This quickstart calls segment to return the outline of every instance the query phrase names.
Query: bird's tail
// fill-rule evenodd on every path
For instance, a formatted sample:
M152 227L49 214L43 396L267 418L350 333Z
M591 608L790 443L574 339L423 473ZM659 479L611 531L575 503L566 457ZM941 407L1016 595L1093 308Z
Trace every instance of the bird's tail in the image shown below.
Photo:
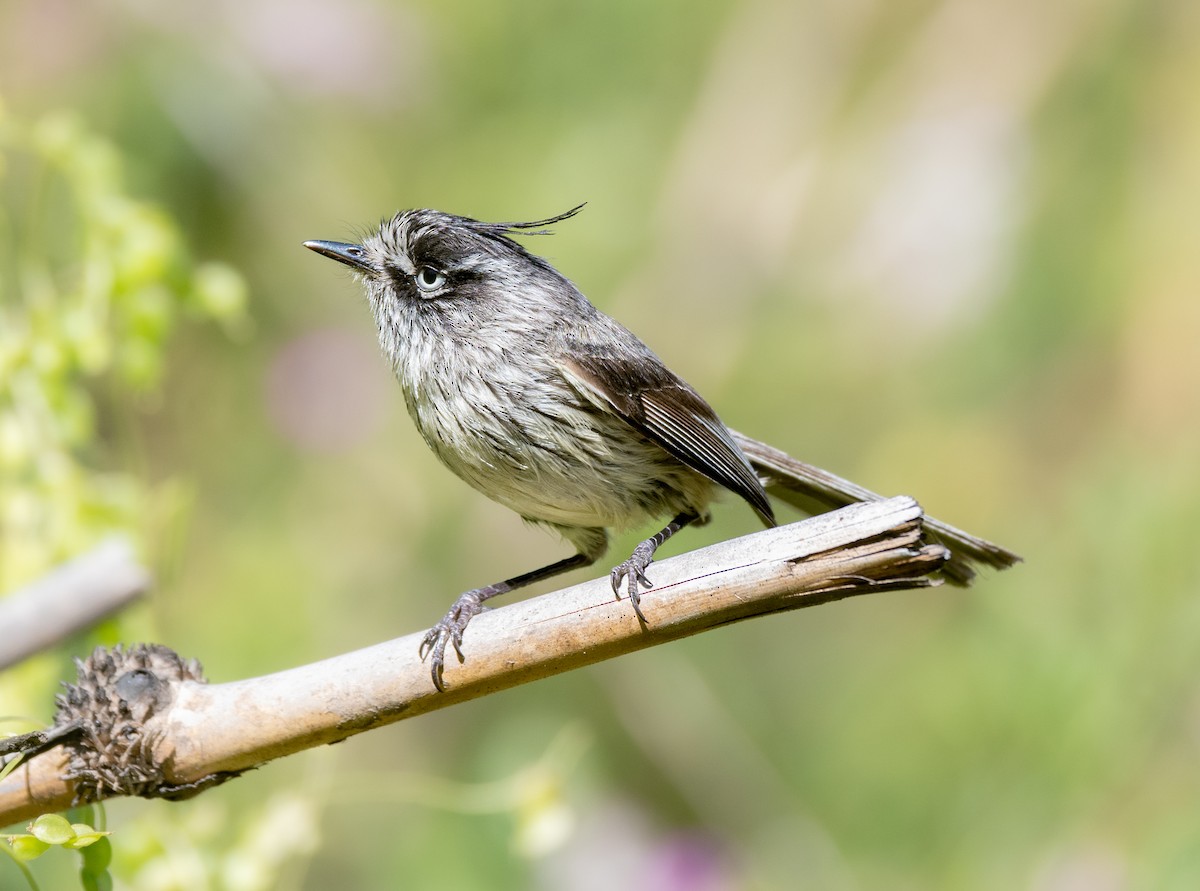
M796 459L777 449L735 431L731 431L738 445L762 480L768 494L809 513L817 513L859 502L885 500L883 496L819 468ZM929 537L945 546L952 555L942 570L947 580L957 585L968 586L976 574L976 565L985 565L1003 570L1021 561L1020 556L997 545L927 516L924 521L924 528Z

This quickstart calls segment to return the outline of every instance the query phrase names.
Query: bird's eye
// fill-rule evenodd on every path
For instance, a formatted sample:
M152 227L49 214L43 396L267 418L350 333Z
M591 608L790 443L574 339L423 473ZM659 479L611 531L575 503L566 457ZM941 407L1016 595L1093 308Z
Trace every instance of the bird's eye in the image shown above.
M428 292L434 291L442 287L446 281L446 276L441 272L429 266L422 266L417 271L415 277L415 282L418 288L423 291Z

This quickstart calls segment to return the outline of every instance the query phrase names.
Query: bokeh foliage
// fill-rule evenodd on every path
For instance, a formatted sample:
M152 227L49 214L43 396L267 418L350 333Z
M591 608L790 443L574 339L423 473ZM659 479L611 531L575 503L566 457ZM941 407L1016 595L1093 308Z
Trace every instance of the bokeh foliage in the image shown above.
M193 264L178 229L161 207L129 196L124 183L119 153L107 140L90 131L76 113L51 113L28 122L0 107L0 402L0 591L10 590L87 548L106 532L137 530L147 509L144 486L116 461L105 461L97 387L109 383L126 394L146 393L159 382L172 329L182 314L220 319L232 325L242 320L246 289L239 275L222 263Z
M874 598L729 629L376 733L272 767L169 811L172 837L137 849L162 852L191 837L190 872L158 869L159 888L204 876L221 888L232 851L267 864L274 834L254 834L281 786L301 791L291 887L528 887L965 888L1194 888L1200 879L1200 646L1200 566L1192 543L1200 532L1200 267L1195 258L1195 207L1200 206L1197 5L1186 0L1120 0L1056 6L964 0L846 3L754 0L576 5L545 3L254 2L208 9L152 4L52 6L12 0L0 15L0 72L12 114L33 121L42 107L76 107L126 155L133 192L165 206L198 255L222 257L247 273L257 336L247 343L193 325L173 337L160 399L150 407L123 384L90 386L88 466L148 481L175 474L194 481L194 515L153 607L162 638L224 680L271 670L428 625L457 592L562 556L562 548L476 496L436 465L406 420L353 284L298 242L346 237L401 207L427 205L493 219L538 218L589 199L585 213L532 245L653 346L737 427L885 492L911 492L933 513L1024 552L1028 563L971 589ZM556 851L530 858L514 847L520 815L466 813L460 787L423 797L431 778L486 784L519 774L572 722L586 723L594 744L551 785L576 827ZM677 549L753 529L750 512L728 499L711 525L670 543ZM149 834L134 803L113 809L114 847Z
M11 591L116 532L135 539L152 530L156 489L111 454L113 418L130 415L138 397L152 393L160 381L172 329L183 316L220 320L232 329L245 326L246 287L240 275L225 263L193 263L177 226L160 206L133 198L124 185L120 152L72 113L50 113L28 122L0 107L0 592ZM80 850L79 880L85 889L111 889L110 844L104 833L56 815L42 815L23 833L8 835L2 843L15 860L0 865L5 887L19 885L18 867L32 880L29 863L54 846ZM62 669L64 660L37 658L6 673L1 683L5 722L47 720L55 690L52 673ZM120 623L109 634L122 635Z

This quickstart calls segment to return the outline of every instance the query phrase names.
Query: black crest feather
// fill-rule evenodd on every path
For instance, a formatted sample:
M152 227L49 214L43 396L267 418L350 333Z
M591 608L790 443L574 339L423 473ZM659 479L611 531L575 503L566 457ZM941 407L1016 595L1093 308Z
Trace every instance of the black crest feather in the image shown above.
M472 220L465 220L472 229L493 235L506 236L512 234L545 235L552 234L548 229L542 228L568 219L576 215L585 207L587 202L583 202L573 208L554 216L540 220L521 222L483 222Z

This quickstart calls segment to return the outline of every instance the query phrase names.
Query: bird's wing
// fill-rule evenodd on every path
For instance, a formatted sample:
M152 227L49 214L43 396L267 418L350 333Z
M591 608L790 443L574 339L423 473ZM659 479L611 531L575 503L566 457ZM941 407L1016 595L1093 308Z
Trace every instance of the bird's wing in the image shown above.
M630 360L601 355L598 351L575 348L557 360L563 374L596 405L615 414L686 465L745 499L768 525L775 525L773 510L758 477L724 425L709 405L685 382L672 373L649 351Z

